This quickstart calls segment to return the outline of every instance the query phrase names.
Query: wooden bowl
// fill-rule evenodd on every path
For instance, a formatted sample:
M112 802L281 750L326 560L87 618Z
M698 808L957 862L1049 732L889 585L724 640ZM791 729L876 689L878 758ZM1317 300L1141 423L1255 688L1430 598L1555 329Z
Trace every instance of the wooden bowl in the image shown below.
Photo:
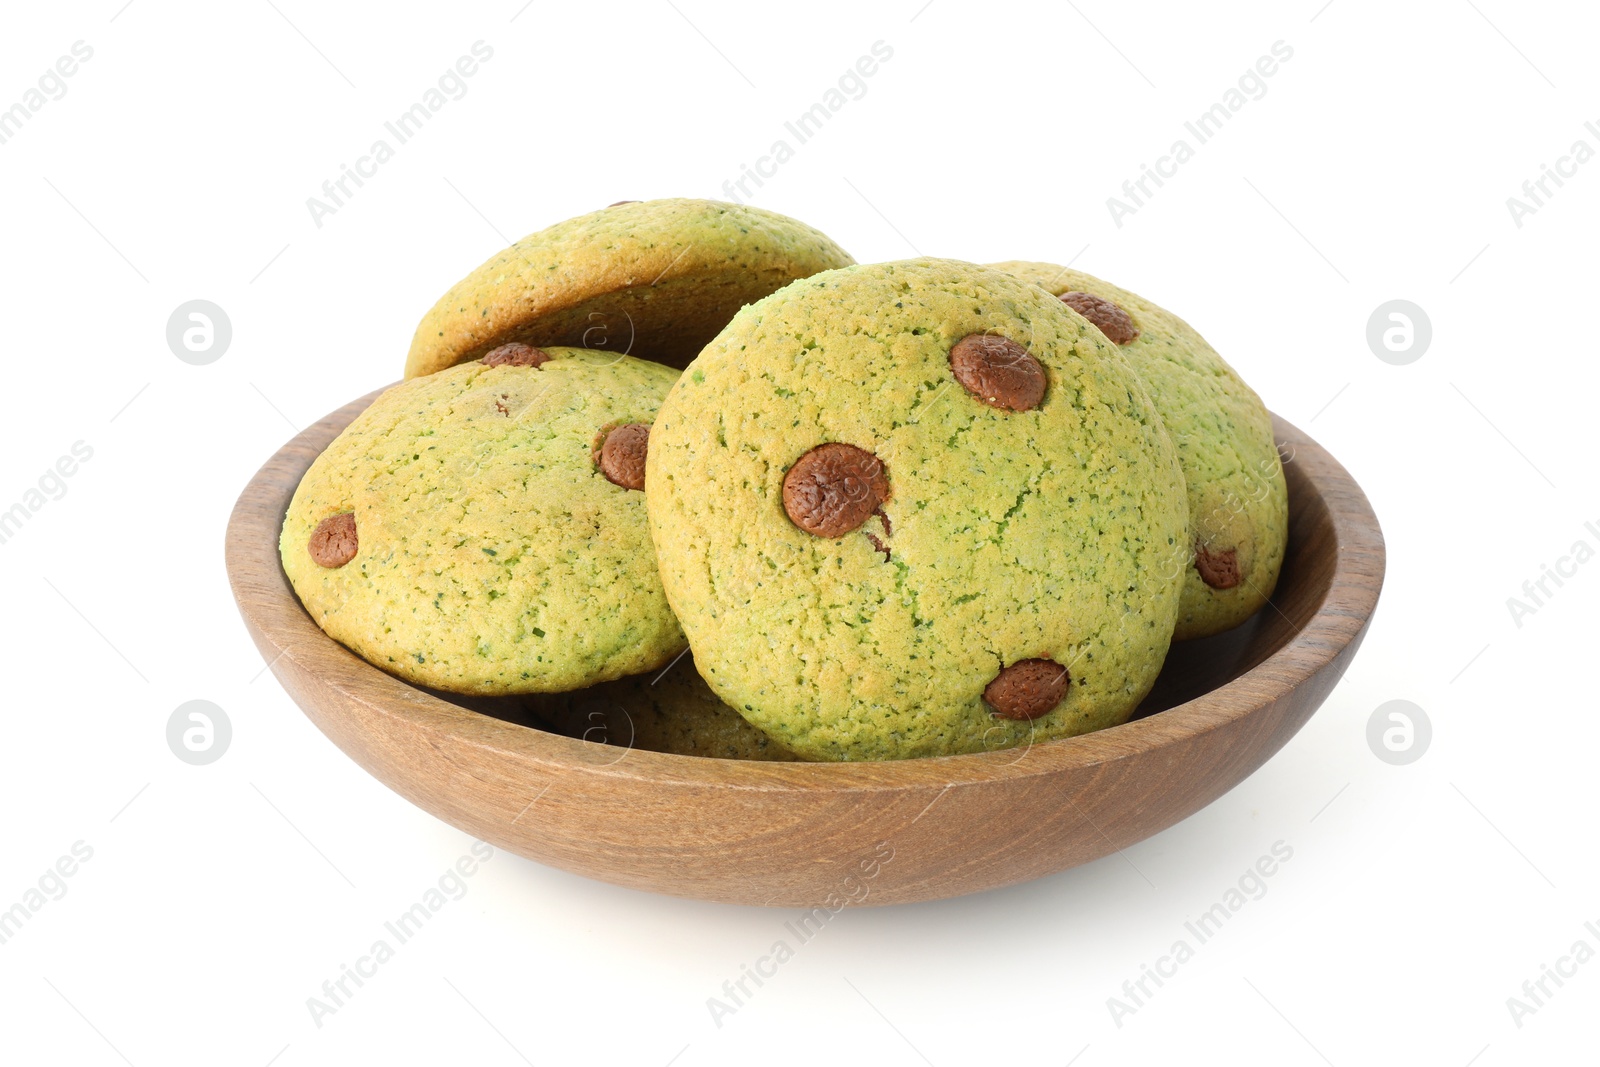
M287 691L322 732L365 769L408 800L474 836L529 858L620 885L724 902L792 906L901 903L967 894L1037 878L1120 850L1182 820L1235 786L1287 742L1325 699L1355 654L1378 598L1385 566L1382 534L1366 498L1347 472L1313 440L1281 419L1276 422L1292 506L1288 555L1272 604L1234 632L1175 646L1154 690L1132 722L1093 734L991 753L876 763L766 763L677 756L583 742L470 710L373 668L322 633L303 609L280 567L277 537L292 493L315 456L375 397L376 392L339 409L293 439L261 468L241 494L229 522L226 557L233 592L253 641Z

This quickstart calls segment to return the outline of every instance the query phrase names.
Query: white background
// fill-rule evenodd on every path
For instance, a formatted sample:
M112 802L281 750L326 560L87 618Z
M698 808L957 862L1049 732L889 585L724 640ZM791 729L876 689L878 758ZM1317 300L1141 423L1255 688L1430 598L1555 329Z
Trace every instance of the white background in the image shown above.
M10 106L80 39L94 54L0 151L7 395L0 509L16 504L78 440L94 454L0 551L8 610L0 909L15 903L79 840L94 853L0 953L0 1060L84 1064L574 1063L1051 1063L1496 1064L1593 1062L1600 961L1586 964L1518 1027L1506 1002L1597 924L1595 648L1600 562L1586 564L1518 627L1506 602L1600 523L1594 471L1596 233L1600 161L1584 166L1518 227L1505 202L1600 119L1589 5L1452 0L1195 4L825 3L766 5L656 0L612 9L537 1L330 7L300 0L9 5L0 42L0 107ZM752 201L818 225L864 262L924 255L1069 261L1163 302L1199 326L1276 410L1324 442L1365 486L1388 536L1388 584L1364 648L1327 704L1278 757L1210 809L1119 856L1033 883L968 899L843 913L718 1028L705 1003L782 934L791 913L670 899L606 886L499 853L434 921L319 1028L306 1004L472 844L369 778L312 728L263 668L237 617L222 569L223 524L239 487L293 431L399 374L415 321L448 285L510 239L622 198L715 196L881 39L894 54ZM1105 203L1281 39L1294 56L1147 204L1115 226ZM480 39L494 57L320 229L305 204ZM1107 1005L1279 840L1294 856L1156 995L1118 1025ZM167 717L189 699L214 700L233 721L232 747L209 767L182 764L166 746ZM1432 319L1432 346L1407 367L1380 362L1365 340L1368 315L1394 297L1415 301ZM1414 700L1432 718L1433 744L1414 764L1391 767L1367 747L1368 716L1390 699ZM164 338L173 308L200 297L227 310L234 340L212 365L180 363Z

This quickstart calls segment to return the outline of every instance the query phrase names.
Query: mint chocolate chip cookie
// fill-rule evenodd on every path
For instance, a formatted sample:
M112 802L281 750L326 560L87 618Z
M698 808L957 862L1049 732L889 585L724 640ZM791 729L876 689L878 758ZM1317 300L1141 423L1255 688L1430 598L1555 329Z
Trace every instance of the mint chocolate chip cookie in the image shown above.
M650 426L678 371L618 354L512 344L488 352L482 360L402 383L381 394L311 465L289 505L279 545L284 569L309 614L326 632L373 664L416 684L468 694L503 694L568 690L661 667L684 648L684 637L668 606L647 530L643 481Z
M1093 324L1128 356L1176 443L1187 486L1192 537L1179 560L1185 579L1175 637L1180 640L1208 636L1238 625L1265 605L1274 590L1287 544L1288 496L1269 413L1258 396L1190 325L1146 299L1089 275L1052 264L1014 261L992 265L1043 287Z
M767 736L720 699L700 677L690 656L685 657L664 671L624 678L576 691L527 697L527 709L559 734L624 748L710 758L779 761L795 761L797 756Z
M1143 386L1118 348L1052 295L1001 272L957 261L927 259L830 270L793 284L740 311L675 384L652 425L644 489L664 586L710 687L760 730L805 759L864 760L973 752L1086 732L1126 721L1155 679L1170 642L1183 575L1166 565L1187 538L1187 512L1176 452Z
M405 366L406 378L426 375L477 357L513 340L535 346L572 346L628 353L682 368L729 320L739 308L798 278L852 263L852 258L822 233L791 218L755 207L697 199L626 201L550 226L496 254L443 295L418 325Z

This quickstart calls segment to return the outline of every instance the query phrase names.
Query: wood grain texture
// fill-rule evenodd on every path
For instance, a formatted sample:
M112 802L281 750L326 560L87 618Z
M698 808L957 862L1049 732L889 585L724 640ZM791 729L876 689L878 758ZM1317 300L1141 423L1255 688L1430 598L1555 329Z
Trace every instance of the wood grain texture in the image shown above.
M315 456L378 394L370 394L321 419L275 454L246 486L229 521L225 559L245 626L283 686L321 731L362 767L413 803L476 837L537 861L626 886L717 901L806 907L852 897L873 905L952 897L1037 878L1123 849L1187 817L1242 781L1292 737L1327 696L1351 661L1375 607L1384 574L1384 544L1378 523L1361 489L1329 454L1294 426L1276 420L1291 504L1289 552L1273 602L1245 626L1216 637L1175 646L1155 689L1131 723L1094 734L992 753L868 764L763 763L692 758L587 743L477 712L386 675L327 638L306 614L281 570L276 540L292 491Z

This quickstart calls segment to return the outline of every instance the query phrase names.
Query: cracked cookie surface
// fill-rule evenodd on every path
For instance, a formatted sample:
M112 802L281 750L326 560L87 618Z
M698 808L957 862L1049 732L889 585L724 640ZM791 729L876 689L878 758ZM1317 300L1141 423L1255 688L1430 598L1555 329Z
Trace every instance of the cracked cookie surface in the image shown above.
M949 260L915 260L832 270L795 283L741 311L677 381L652 426L645 493L664 586L693 646L698 668L713 690L776 741L810 759L865 760L976 752L1086 732L1126 721L1153 683L1165 656L1176 615L1181 576L1163 567L1187 535L1187 516L1176 452L1143 387L1115 346L1050 294L998 271ZM785 476L802 457L828 442L850 445L880 460L889 485L882 493L872 464L832 480L847 503L878 503L866 520L832 537L841 524L802 528L785 508ZM1037 405L996 406L956 380L950 350L973 334L1007 338L1038 362L1046 382ZM1065 669L1015 719L996 715L983 693L1006 667L1045 659Z
M289 505L279 545L284 569L307 611L327 633L377 666L414 683L452 692L495 694L568 690L661 667L684 648L684 637L665 600L646 524L644 493L610 481L594 455L594 440L604 427L650 423L678 372L657 364L608 353L548 347L539 360L463 364L434 375L401 383L379 396L311 465ZM330 552L329 518L340 515L336 548Z
M1260 398L1190 324L1144 298L1088 274L1047 263L1013 261L991 265L1044 287L1095 323L1118 345L1141 376L1177 447L1186 482L1192 529L1184 556L1172 562L1185 573L1175 640L1205 637L1237 626L1265 605L1274 590L1286 550L1288 511L1286 486L1269 414Z

